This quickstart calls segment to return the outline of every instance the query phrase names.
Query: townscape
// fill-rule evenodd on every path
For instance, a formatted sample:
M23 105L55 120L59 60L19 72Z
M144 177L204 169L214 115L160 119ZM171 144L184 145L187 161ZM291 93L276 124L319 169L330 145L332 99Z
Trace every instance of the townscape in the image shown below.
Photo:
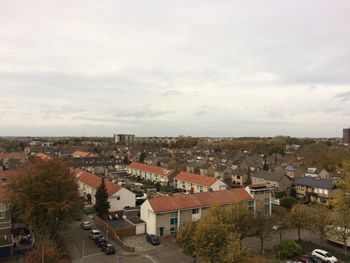
M350 236L350 206L348 202L350 161L349 129L344 129L344 139L300 139L288 137L254 138L195 138L182 136L171 138L145 138L124 134L115 134L113 138L2 138L0 142L1 212L1 241L0 254L2 258L27 257L29 262L36 262L42 256L55 258L56 262L115 262L114 258L103 255L111 254L126 262L191 262L195 259L201 262L273 262L308 255L316 248L330 251L345 263L348 259L347 252Z

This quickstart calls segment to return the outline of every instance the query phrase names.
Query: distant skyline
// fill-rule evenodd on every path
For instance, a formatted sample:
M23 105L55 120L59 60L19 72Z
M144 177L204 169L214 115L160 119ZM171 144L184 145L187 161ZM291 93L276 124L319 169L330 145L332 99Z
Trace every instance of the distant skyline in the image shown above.
M343 128L350 127L350 1L333 2L320 0L252 1L169 1L165 0L159 1L86 1L35 1L2 0L0 7L0 136L111 136L115 133L132 133L138 136L176 136L181 135L223 137L270 136L283 135L295 137L342 137Z

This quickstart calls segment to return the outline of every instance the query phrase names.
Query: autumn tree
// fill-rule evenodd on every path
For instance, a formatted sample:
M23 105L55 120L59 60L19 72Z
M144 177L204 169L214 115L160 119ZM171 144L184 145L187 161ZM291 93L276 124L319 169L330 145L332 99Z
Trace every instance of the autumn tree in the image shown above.
M68 168L61 161L52 159L43 161L39 160L32 162L21 170L14 176L10 180L7 189L10 202L10 206L12 211L12 216L19 220L26 222L39 239L51 239L55 237L58 229L68 221L72 219L73 213L81 209L77 183L75 177L71 176Z
M296 204L292 209L288 216L288 222L290 226L295 227L297 228L298 232L298 240L300 240L300 232L301 228L305 228L306 224L307 226L307 219L306 221L307 214L304 205L300 204Z
M271 232L273 224L273 219L269 214L265 214L264 212L259 211L255 214L254 219L254 224L255 234L257 234L260 240L260 249L262 253L264 249L264 241L268 234Z
M95 197L96 202L95 205L95 210L97 214L101 217L103 217L107 215L109 211L110 205L110 203L108 199L108 194L107 190L105 186L105 182L103 177L102 176L102 181L100 187L97 189Z
M32 250L26 255L25 259L27 263L36 263L40 262L51 263L66 263L70 262L70 261L66 259L62 259L62 256L59 250L55 244L49 241L42 241L41 243Z
M312 208L311 207L309 212L308 210L309 218L308 222L312 222L310 225L310 229L320 235L320 240L322 244L325 236L326 236L327 230L332 221L331 218L329 210L326 206L322 205L317 205L316 207Z
M194 222L190 222L192 223L187 223L181 226L176 236L176 241L180 248L181 247L186 255L191 256L194 260L195 263L196 261L196 252L194 240L193 240L196 229L196 223Z

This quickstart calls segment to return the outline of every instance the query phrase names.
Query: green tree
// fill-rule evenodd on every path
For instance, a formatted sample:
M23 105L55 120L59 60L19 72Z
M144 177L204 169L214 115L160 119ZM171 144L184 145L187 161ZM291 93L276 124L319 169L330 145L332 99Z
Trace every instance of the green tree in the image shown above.
M289 196L295 198L296 198L297 193L295 187L291 187L289 190Z
M195 167L194 169L194 173L199 175L200 173L200 168L199 167Z
M144 163L144 161L147 156L146 151L145 153L144 151L140 153L139 158L139 163Z
M72 220L73 212L81 210L81 204L78 191L78 186L75 177L71 176L68 168L59 160L52 159L43 161L39 160L34 161L22 169L15 175L11 178L7 187L7 191L12 212L12 216L18 220L25 221L36 234L37 238L42 239L53 239L56 235L57 230L71 220Z
M280 259L286 259L291 258L295 256L300 254L302 250L299 244L298 245L295 241L289 240L283 240L280 244L274 247L274 249L278 255Z
M280 206L281 206L287 209L291 209L297 202L298 201L294 198L289 196L285 196L287 197L282 197L280 200Z
M95 197L96 202L94 207L96 212L100 217L104 217L108 214L110 206L110 202L108 200L108 194L105 185L104 179L102 176L102 181L100 187L97 189Z
M305 227L307 224L307 213L305 208L304 205L300 204L296 204L292 209L288 216L288 219L287 219L290 226L295 227L297 228L298 234L298 240L300 240L300 232L301 228L305 228Z
M128 156L126 155L123 160L124 164L129 165L131 163Z

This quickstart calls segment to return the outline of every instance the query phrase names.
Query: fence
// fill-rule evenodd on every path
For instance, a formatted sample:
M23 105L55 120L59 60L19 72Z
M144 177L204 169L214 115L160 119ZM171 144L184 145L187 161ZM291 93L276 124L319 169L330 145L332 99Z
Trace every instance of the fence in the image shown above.
M131 236L126 234L131 234L132 229L130 228L123 229L117 230L114 229L108 224L103 220L96 215L94 217L94 221L96 225L98 225L101 229L103 231L112 237L116 242L119 245L124 249L129 252L133 253L135 250L135 248L131 246L129 246L123 242L122 237ZM136 229L133 229L134 232L136 232Z

